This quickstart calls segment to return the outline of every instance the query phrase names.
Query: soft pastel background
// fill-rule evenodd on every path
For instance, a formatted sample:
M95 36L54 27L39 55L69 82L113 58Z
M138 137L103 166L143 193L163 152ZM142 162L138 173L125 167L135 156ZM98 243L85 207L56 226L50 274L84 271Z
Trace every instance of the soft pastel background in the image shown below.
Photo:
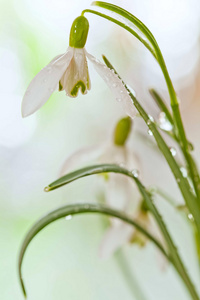
M21 101L26 87L35 74L55 56L65 51L68 45L68 37L71 24L84 8L90 8L90 1L84 0L0 0L0 104L0 232L0 296L2 300L23 299L17 275L17 259L21 243L27 231L36 220L51 210L67 203L84 202L96 202L99 194L103 195L104 185L95 177L87 178L50 193L44 193L43 188L58 177L58 173L65 158L80 147L102 142L111 136L114 125L120 117L124 116L122 109L104 83L91 66L90 71L92 88L88 95L70 99L63 93L56 92L39 112L26 119L21 118ZM45 300L84 299L134 299L141 300L190 299L181 282L169 265L164 272L160 269L155 248L150 244L142 250L136 246L124 245L124 257L121 252L104 261L99 259L98 250L106 225L106 218L98 216L85 215L76 217L69 221L63 220L55 222L38 235L30 245L24 259L23 271L29 299ZM199 163L200 146L199 139L200 124L199 119L200 108L199 79L199 40L200 4L198 0L137 0L121 1L111 1L129 10L147 24L159 42L181 100L181 108L189 137L195 146L194 154ZM106 54L128 84L133 87L150 114L157 118L158 111L148 92L149 87L156 87L168 100L165 85L160 71L154 60L132 36L107 21L88 14L90 29L86 50L101 59L101 54ZM141 176L145 185L160 185L181 204L182 199L166 164L159 153L155 151L145 126L140 119L136 119L132 136L134 151L139 154ZM180 216L167 205L159 201L158 205L164 214L165 219L181 250L182 256L196 285L199 285L198 267L192 230L186 218ZM131 272L130 278L132 288L121 270L125 268ZM143 138L138 134L143 132Z

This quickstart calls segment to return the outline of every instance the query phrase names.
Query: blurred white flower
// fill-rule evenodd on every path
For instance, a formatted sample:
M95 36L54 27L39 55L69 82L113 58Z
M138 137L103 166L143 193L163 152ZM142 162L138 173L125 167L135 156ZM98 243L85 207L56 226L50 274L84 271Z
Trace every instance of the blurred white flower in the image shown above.
M25 117L33 113L42 106L56 89L58 87L59 91L65 90L67 96L76 97L80 89L82 94L86 94L90 87L90 80L88 70L87 58L91 61L98 73L113 92L117 100L121 102L127 114L133 118L137 114L130 96L121 80L113 70L111 70L104 64L99 61L93 56L86 51L84 47L86 42L89 27L89 23L85 17L81 16L74 20L71 30L69 46L66 53L57 56L45 67L36 75L29 85L25 93L22 104L22 116Z
M136 155L126 144L131 128L132 120L128 117L125 118L120 120L115 129L114 138L108 140L103 143L80 149L65 160L59 175L62 176L76 168L82 164L90 162L95 160L99 163L106 163L123 165L124 168L135 169L139 168L138 160ZM107 205L112 208L125 212L129 214L137 209L139 201L139 193L132 179L120 174L108 173L110 174L105 174L106 183L105 200ZM115 218L111 218L111 226L107 231L101 243L99 251L102 258L107 258L116 250L125 243L129 242L133 235L134 231L133 227Z
M120 120L117 124L112 138L100 144L80 149L67 158L61 168L59 175L62 176L82 165L92 161L97 161L101 164L105 163L114 164L118 164L128 169L133 170L135 176L139 176L139 170L141 167L137 156L131 148L127 144L127 142L131 128L132 122L130 117L127 117ZM142 200L135 184L132 179L120 174L111 173L107 174L103 174L106 181L105 194L105 200L107 205L112 208L126 213L130 216L145 229L163 244L163 240L158 227L153 217L146 206L144 200ZM142 247L146 245L147 241L147 238L135 228L116 218L111 218L110 221L111 225L106 232L101 242L99 249L99 253L101 258L105 259L109 257L120 247L127 243L135 243ZM162 270L166 264L163 255L157 252L158 257Z

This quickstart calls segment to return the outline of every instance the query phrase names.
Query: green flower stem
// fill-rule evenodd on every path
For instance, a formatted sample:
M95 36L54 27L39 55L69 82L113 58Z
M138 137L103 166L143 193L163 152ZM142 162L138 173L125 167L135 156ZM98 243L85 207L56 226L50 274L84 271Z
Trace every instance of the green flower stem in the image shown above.
M91 13L97 15L106 19L118 25L126 30L136 37L151 53L154 57L156 60L156 55L154 51L151 46L150 46L148 42L147 42L140 36L139 36L137 32L132 29L128 26L121 22L111 17L96 11L89 9L85 9L84 11L83 9L82 15L84 15L84 13Z
M61 218L63 218L69 215L73 215L85 213L96 213L103 214L108 216L115 217L135 227L156 245L163 254L169 261L170 259L162 246L155 238L136 222L135 222L126 215L116 210L114 210L99 204L90 204L84 203L86 204L79 204L67 205L53 211L49 213L34 224L27 234L24 240L20 251L18 263L18 270L20 281L21 286L25 297L27 297L26 291L23 279L22 272L22 264L25 252L32 239L45 227L51 223ZM72 180L68 180L68 183L76 179L78 179L78 172Z
M198 198L194 200L198 202L198 210L200 214L200 178L196 167L189 151L189 147L185 132L182 121L179 108L179 104L173 85L166 66L165 62L160 49L155 38L148 28L138 19L133 15L127 11L115 5L109 3L98 1L96 1L91 4L104 8L111 11L117 14L133 23L146 37L152 46L146 47L153 55L159 64L163 73L167 86L171 101L171 105L173 113L174 123L179 137L181 142L181 146L186 160L189 168L190 174L194 187L197 197ZM120 22L117 23L117 20L114 19L102 14L96 12L92 10L84 10L83 13L88 12L96 14L109 20L117 24L132 33L129 27ZM141 41L141 39L138 34L132 34Z
M122 174L126 175L134 180L142 196L145 201L147 206L153 215L162 233L168 249L169 255L168 255L170 260L184 282L187 288L191 295L193 300L200 300L198 295L191 281L183 264L171 237L165 225L163 220L158 211L152 200L150 195L137 177L130 171L117 165L107 164L98 165L86 167L70 173L60 178L45 188L45 191L50 191L60 187L78 179L84 177L89 176L95 174L110 172Z
M195 191L199 199L200 194L199 193L199 184L200 184L198 171L195 163L191 155L188 156L190 157L187 157L188 153L185 149L185 147L182 147L179 137L177 136L173 126L173 132L165 132L172 138L176 141L178 145L184 156L187 167L187 168L189 171L189 175L191 178L192 182L196 182L196 184L194 186ZM149 89L150 93L160 109L165 113L167 118L172 125L174 125L174 123L171 114L168 109L164 102L160 96L154 89ZM193 147L190 142L187 142L189 147L193 148ZM190 165L189 164L188 166L188 161L190 161ZM192 168L189 166L191 165L193 166Z
M149 91L151 95L155 101L162 112L164 112L168 120L172 125L173 127L174 123L174 122L170 112L168 108L165 103L161 97L157 92L155 89L150 89Z
M125 84L124 85L132 100L134 105L147 125L151 131L157 143L158 147L163 154L174 176L182 194L183 198L184 198L189 210L193 214L199 235L200 237L200 225L199 210L198 203L196 200L196 198L192 192L189 184L187 179L185 178L184 178L176 161L172 155L167 145L158 130L154 122L151 121L148 115L144 109L133 94L131 92ZM104 55L103 58L107 66L115 72L119 77L121 79L119 75L111 64Z
M198 204L198 210L200 215L200 179L198 171L191 154L190 153L190 146L186 137L186 136L181 116L179 107L179 103L172 83L163 57L159 47L158 46L156 42L157 48L157 50L154 48L156 52L158 60L158 62L163 72L167 85L171 101L171 106L173 113L173 117L178 137L180 140L180 145L188 167L193 184L195 192L197 196L196 200Z

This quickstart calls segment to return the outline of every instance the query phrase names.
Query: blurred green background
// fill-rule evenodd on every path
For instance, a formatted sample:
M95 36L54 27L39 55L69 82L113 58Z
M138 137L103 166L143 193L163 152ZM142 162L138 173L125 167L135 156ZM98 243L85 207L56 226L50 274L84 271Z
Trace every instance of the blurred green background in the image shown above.
M86 96L79 95L76 99L70 99L63 93L55 92L41 110L26 119L21 118L21 101L27 86L34 75L54 57L66 51L70 27L73 21L82 10L90 7L90 1L82 0L17 0L0 1L0 101L1 105L0 116L0 244L0 295L1 300L23 299L17 275L17 260L20 246L27 231L36 220L51 210L67 203L84 202L95 202L104 195L104 184L96 177L83 179L68 186L50 193L44 193L43 188L58 177L59 170L66 157L81 147L103 142L111 137L114 126L119 119L124 116L124 112L102 80L89 64L92 88ZM45 300L68 299L133 299L142 300L169 299L173 300L190 298L170 265L164 272L160 269L155 250L150 243L142 250L136 245L125 245L122 251L105 261L99 260L98 251L108 221L105 217L85 215L74 217L71 221L59 220L41 232L30 245L24 258L23 271L29 299ZM200 4L198 0L162 1L139 0L119 1L111 1L129 10L147 24L155 35L161 46L181 101L181 107L188 134L195 147L194 155L198 161L200 152L199 133L199 37ZM155 87L167 98L166 88L161 73L153 59L139 43L127 33L105 20L89 15L90 29L86 50L100 59L103 53L107 56L128 84L135 89L138 97L153 116L158 118L158 112L148 93L148 87ZM139 154L140 172L145 185L158 184L175 197L179 205L182 200L168 168L160 155L154 149L142 121L138 118L134 123L134 131L131 137L134 151ZM196 285L199 281L196 253L192 232L187 220L176 213L166 204L158 203L161 212L165 212L166 221L180 247L183 258ZM132 288L124 274L123 269L130 273L129 278L132 282ZM145 136L142 140L140 132Z

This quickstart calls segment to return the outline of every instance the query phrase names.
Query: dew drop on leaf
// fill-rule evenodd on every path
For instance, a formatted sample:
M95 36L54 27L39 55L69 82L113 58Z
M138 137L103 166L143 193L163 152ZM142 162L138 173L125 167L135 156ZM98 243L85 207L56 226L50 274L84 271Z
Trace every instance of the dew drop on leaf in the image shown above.
M184 178L187 178L188 175L187 171L185 167L181 167L180 170Z
M177 151L176 150L174 147L170 147L169 149L173 157L176 156Z
M131 172L134 177L137 178L138 178L139 174L139 171L137 169L133 169Z
M65 221L66 219L67 221L72 219L72 215L68 215L65 217Z
M146 132L151 136L153 135L153 134L151 130L150 129Z
M147 124L150 120L150 122L154 122L154 118L150 115L148 115L148 119L149 118L147 122Z
M163 112L162 111L159 115L158 119L159 127L164 130L166 131L170 131L174 128L173 127L172 125L167 118L165 113Z
M190 221L194 221L194 218L192 214L190 212L187 216Z

